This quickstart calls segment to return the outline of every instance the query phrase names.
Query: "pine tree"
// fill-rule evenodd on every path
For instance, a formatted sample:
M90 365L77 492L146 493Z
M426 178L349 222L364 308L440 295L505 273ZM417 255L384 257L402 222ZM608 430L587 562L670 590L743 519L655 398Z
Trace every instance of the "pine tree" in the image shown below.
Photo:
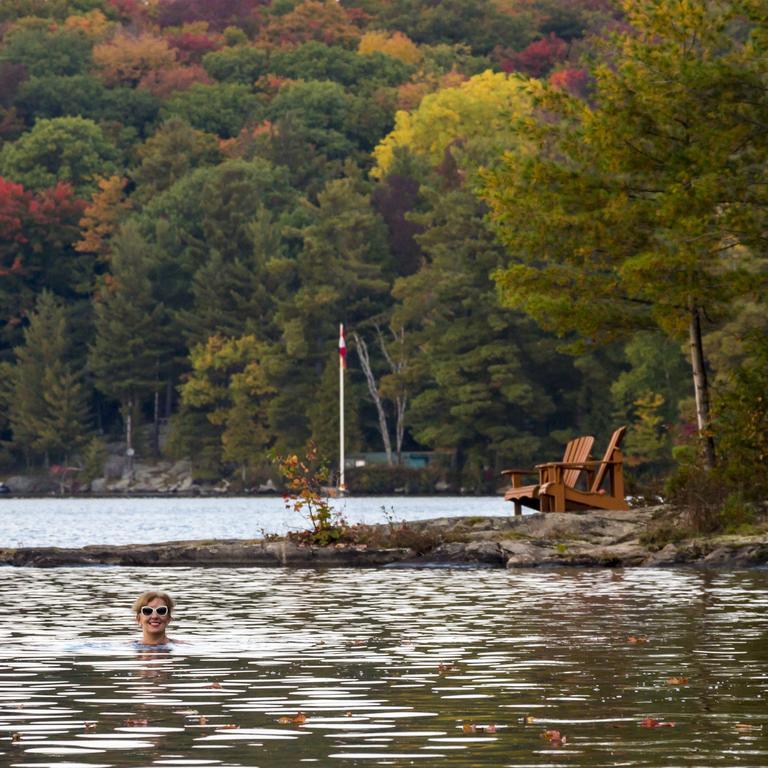
M11 422L16 443L22 447L27 456L42 455L48 460L52 456L60 456L67 462L71 452L81 446L86 439L88 418L87 396L80 372L74 370L70 362L70 338L65 309L50 292L44 291L39 297L29 325L24 332L24 345L15 349L17 362L13 372L13 395L11 401Z
M95 323L96 335L89 351L89 367L94 376L98 390L121 403L126 429L127 449L133 450L133 414L141 400L162 387L168 367L171 363L169 350L172 346L172 340L167 332L167 314L163 305L154 298L150 276L154 261L152 249L144 239L135 225L130 223L123 227L113 246L112 271L102 283L100 293L95 302Z

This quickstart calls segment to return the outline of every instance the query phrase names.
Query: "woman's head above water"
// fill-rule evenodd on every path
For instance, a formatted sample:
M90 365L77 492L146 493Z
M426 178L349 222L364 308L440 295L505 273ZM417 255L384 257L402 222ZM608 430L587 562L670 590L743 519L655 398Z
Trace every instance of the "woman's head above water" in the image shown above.
M170 621L174 604L172 599L167 593L156 591L146 591L135 600L133 607L137 622L143 633L142 643L148 645L160 645L170 642L166 633L167 627Z

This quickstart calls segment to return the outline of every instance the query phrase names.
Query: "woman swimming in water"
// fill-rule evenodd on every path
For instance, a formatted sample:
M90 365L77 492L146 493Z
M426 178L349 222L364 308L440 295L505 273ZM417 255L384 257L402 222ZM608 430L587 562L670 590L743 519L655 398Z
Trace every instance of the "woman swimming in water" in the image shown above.
M133 606L137 622L143 633L141 644L153 646L164 645L174 642L166 635L167 626L170 622L174 603L170 596L166 593L154 591L147 591L137 598Z

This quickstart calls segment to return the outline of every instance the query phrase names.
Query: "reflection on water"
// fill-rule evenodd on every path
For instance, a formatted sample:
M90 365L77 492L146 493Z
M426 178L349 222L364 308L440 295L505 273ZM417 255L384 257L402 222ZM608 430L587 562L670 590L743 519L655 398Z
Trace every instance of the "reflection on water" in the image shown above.
M86 568L52 570L0 569L0 765L13 767L144 766L286 767L303 765L539 766L768 766L768 573L709 574L686 571L309 571ZM180 602L170 636L186 641L165 652L136 647L130 605L136 594L151 585L167 588Z

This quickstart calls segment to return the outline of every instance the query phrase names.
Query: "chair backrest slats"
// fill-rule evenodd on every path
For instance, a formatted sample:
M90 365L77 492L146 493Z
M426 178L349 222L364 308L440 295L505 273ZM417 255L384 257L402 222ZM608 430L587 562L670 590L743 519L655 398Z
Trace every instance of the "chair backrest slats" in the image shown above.
M587 461L594 443L594 436L582 436L569 441L566 446L563 458L563 463L583 463ZM566 486L575 487L583 470L581 469L568 469L563 472L563 481Z
M603 459L603 463L599 466L589 490L594 493L598 492L610 467L608 463L613 460L614 454L618 448L627 430L627 426L622 426L614 432L609 442L609 444Z

